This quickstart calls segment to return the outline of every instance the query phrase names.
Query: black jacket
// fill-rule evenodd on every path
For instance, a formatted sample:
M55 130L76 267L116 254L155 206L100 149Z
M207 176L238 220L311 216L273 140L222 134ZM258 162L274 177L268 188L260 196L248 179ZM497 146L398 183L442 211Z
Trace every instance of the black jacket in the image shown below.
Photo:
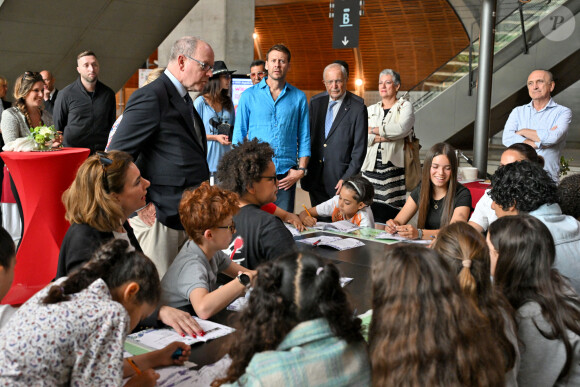
M122 119L108 149L122 150L131 154L136 159L142 175L151 182L148 192L148 199L156 205L157 219L169 228L182 230L178 209L183 192L187 188L196 186L209 179L209 170L206 158L207 152L207 142L203 122L194 108L190 109L169 78L163 73L157 80L135 91L129 100ZM202 139L200 144L197 135Z
M98 81L94 92L92 96L87 92L79 77L77 80L67 86L59 92L55 102L53 118L56 129L63 132L63 145L67 147L78 147L89 148L92 154L98 150L104 150L107 143L109 132L116 119L116 107L115 94L109 87Z

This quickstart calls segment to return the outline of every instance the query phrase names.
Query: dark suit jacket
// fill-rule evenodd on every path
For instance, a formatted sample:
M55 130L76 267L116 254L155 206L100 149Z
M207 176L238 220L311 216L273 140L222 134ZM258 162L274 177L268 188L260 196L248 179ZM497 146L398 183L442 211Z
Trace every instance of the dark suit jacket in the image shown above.
M148 199L155 204L157 211L157 219L163 224L173 229L183 230L178 213L179 204L184 189L196 186L209 179L209 171L206 159L207 149L207 142L203 123L196 111L192 108L194 119L183 98L179 95L174 85L166 75L162 74L157 80L135 91L130 98L118 128L110 144L109 149L123 150L133 155L142 175L151 182L148 192ZM194 131L201 132L201 144Z
M335 118L327 138L325 138L325 120L329 102L329 98L326 92L317 95L311 98L310 107L311 156L308 166L308 174L301 181L301 186L306 190L320 190L320 184L324 184L324 189L329 197L333 197L336 191L334 188L339 180L348 178L359 173L366 155L368 124L368 116L366 106L361 102L360 98L356 99L354 94L347 91L345 97Z
M44 106L45 110L49 112L52 116L53 114L54 106L58 92L58 91L59 90L55 89L52 98L46 101L44 101Z

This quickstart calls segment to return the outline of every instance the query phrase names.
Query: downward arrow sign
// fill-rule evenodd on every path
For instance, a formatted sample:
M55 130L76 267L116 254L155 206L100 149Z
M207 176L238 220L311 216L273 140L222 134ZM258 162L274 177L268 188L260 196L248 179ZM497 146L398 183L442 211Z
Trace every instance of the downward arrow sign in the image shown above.
M345 45L347 45L349 41L346 36L345 36L342 41L343 45L347 46Z

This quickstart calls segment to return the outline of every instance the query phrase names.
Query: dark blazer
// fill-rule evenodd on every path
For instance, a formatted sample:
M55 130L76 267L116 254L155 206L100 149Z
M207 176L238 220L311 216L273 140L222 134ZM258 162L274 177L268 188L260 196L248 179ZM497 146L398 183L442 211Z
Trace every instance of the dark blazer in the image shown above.
M86 224L82 224L72 223L64 237L60 250L56 276L56 279L65 276L69 276L72 271L88 261L100 246L114 238L113 232L101 232ZM125 221L124 226L132 246L134 247L136 251L143 252L129 223Z
M54 106L58 92L60 92L56 89L55 89L51 99L44 101L44 106L45 110L49 112L52 116L53 114Z
M132 154L143 176L151 182L148 192L148 199L156 205L157 219L169 228L183 230L179 217L178 209L182 194L186 188L196 186L209 179L209 168L206 160L207 150L207 142L203 123L195 109L190 109L169 78L163 73L157 80L135 91L130 98L122 119L108 149L122 150ZM196 135L196 130L202 139L201 144Z
M326 193L331 197L335 196L336 191L334 188L339 180L348 178L359 173L366 155L368 124L368 116L366 106L350 92L347 91L345 97L335 118L327 138L325 138L325 120L329 102L329 98L326 92L317 95L311 98L310 107L311 156L308 166L308 174L301 181L301 185L306 191L314 190L323 182Z

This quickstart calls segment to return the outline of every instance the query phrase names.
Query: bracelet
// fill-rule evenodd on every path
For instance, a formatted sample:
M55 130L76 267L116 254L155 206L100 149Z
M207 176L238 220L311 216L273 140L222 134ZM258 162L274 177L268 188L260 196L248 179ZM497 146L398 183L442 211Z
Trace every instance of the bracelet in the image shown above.
M422 239L423 237L423 231L422 229L418 229L418 238L416 239Z

